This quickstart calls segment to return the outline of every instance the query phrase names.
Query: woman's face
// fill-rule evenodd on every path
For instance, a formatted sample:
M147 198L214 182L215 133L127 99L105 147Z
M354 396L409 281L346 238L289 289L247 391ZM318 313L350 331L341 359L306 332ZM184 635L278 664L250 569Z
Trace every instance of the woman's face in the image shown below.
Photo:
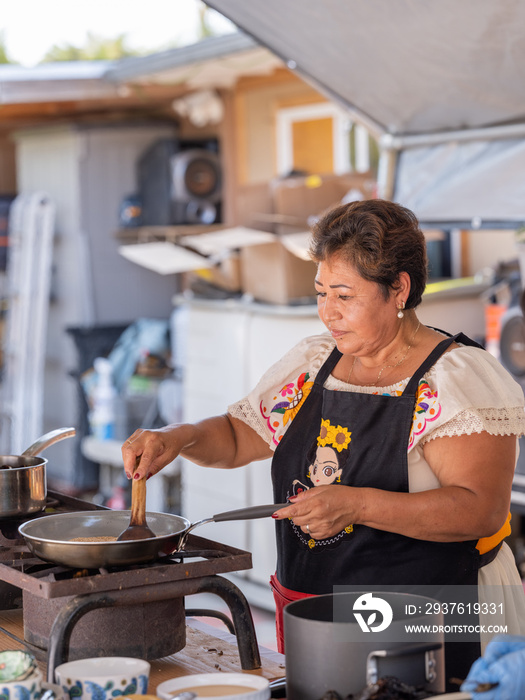
M392 341L399 327L396 304L396 294L392 292L386 301L382 289L376 283L363 279L351 264L342 259L340 255L335 255L319 264L315 282L318 299L318 311L320 318L332 335L340 352L361 357L375 354Z

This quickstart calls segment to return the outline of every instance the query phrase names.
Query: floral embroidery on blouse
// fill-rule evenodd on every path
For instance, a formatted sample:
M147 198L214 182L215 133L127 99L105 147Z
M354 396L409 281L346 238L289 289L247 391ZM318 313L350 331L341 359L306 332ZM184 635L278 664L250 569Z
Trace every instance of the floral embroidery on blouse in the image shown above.
M309 380L310 374L306 372L299 376L297 380L286 384L272 397L271 402L276 402L270 410L262 399L260 403L260 414L264 419L271 434L273 444L278 445L284 435L287 425L293 420L309 394L314 382ZM414 445L415 437L421 435L425 430L428 424L436 420L441 415L441 405L438 400L438 392L432 390L425 379L421 379L418 385L414 415L409 438L408 451ZM388 392L375 391L374 394L397 396L403 394L402 390L395 390Z
M428 423L437 419L441 412L441 405L438 400L438 391L433 391L425 380L421 379L419 383L416 399L416 404L409 442L409 450L414 443L415 437L423 433Z
M412 423L408 447L409 451L413 445L416 437L425 431L427 424L437 419L441 413L441 405L438 401L438 392L431 389L428 383L425 379L421 379L419 383L416 398L416 406ZM385 392L381 395L401 396L403 392L399 390L395 390L391 392ZM382 392L372 392L379 395Z
M260 412L265 421L272 435L272 440L277 446L282 438L285 426L292 421L306 399L311 390L314 382L309 381L309 373L305 372L299 376L296 382L291 382L283 386L273 398L273 401L278 401L269 411L262 400L260 404Z

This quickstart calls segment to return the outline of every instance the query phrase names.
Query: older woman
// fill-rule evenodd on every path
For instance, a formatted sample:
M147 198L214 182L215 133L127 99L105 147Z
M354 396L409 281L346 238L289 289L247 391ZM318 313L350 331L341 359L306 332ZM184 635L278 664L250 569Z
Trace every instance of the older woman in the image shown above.
M313 233L312 258L319 264L315 281L319 314L329 333L305 339L267 372L250 395L229 408L227 414L190 425L169 426L158 431L137 431L122 448L126 472L132 476L136 456L142 455L134 479L154 474L180 454L200 465L229 468L273 456L272 469L275 501L291 503L276 512L278 555L276 576L271 577L279 615L285 602L302 596L332 592L334 584L385 585L521 585L511 551L502 541L508 535L511 484L516 461L518 437L525 432L524 397L520 387L491 355L462 334L452 337L421 324L415 313L426 284L426 245L414 214L397 204L377 199L337 207L320 220ZM521 598L506 615L525 618ZM479 650L465 655L465 674Z

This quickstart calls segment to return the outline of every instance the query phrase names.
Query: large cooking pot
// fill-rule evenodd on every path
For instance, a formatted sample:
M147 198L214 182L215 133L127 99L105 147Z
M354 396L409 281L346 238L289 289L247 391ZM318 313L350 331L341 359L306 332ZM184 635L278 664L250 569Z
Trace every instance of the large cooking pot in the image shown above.
M125 566L154 560L162 554L169 554L180 550L184 547L187 536L194 528L212 522L240 520L267 517L286 504L270 504L223 512L192 524L184 517L172 514L148 512L146 516L148 525L155 534L153 538L118 541L71 541L78 538L118 537L129 525L131 511L94 511L51 515L26 522L19 527L19 531L34 554L42 559L74 568L99 568L111 566Z
M45 505L47 493L46 466L48 460L35 456L51 445L58 441L75 435L75 428L61 428L45 434L36 441L20 455L0 455L0 518L29 515L41 511Z
M284 630L286 657L286 700L320 700L328 690L334 690L342 697L352 694L356 696L368 685L385 676L395 676L409 685L424 687L427 692L442 693L445 688L444 649L443 629L443 617L441 612L424 614L436 601L428 597L404 593L359 591L329 594L305 598L288 604L284 610ZM406 634L405 623L428 625L432 631L422 634ZM388 608L393 612L390 623Z

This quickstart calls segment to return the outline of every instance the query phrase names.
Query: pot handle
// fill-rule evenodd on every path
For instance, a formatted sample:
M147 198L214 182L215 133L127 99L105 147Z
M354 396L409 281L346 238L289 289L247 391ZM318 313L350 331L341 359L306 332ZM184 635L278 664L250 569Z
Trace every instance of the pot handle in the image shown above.
M379 672L377 658L397 657L418 654L425 652L425 677L428 683L432 683L436 678L436 664L433 652L442 648L442 644L439 641L434 643L405 645L390 649L380 650L376 650L372 652L367 656L366 671L367 684L373 684L377 682L379 677Z
M73 437L76 433L75 428L67 427L50 431L39 438L23 452L21 456L26 457L30 457L35 456L48 447L56 442L69 437Z

